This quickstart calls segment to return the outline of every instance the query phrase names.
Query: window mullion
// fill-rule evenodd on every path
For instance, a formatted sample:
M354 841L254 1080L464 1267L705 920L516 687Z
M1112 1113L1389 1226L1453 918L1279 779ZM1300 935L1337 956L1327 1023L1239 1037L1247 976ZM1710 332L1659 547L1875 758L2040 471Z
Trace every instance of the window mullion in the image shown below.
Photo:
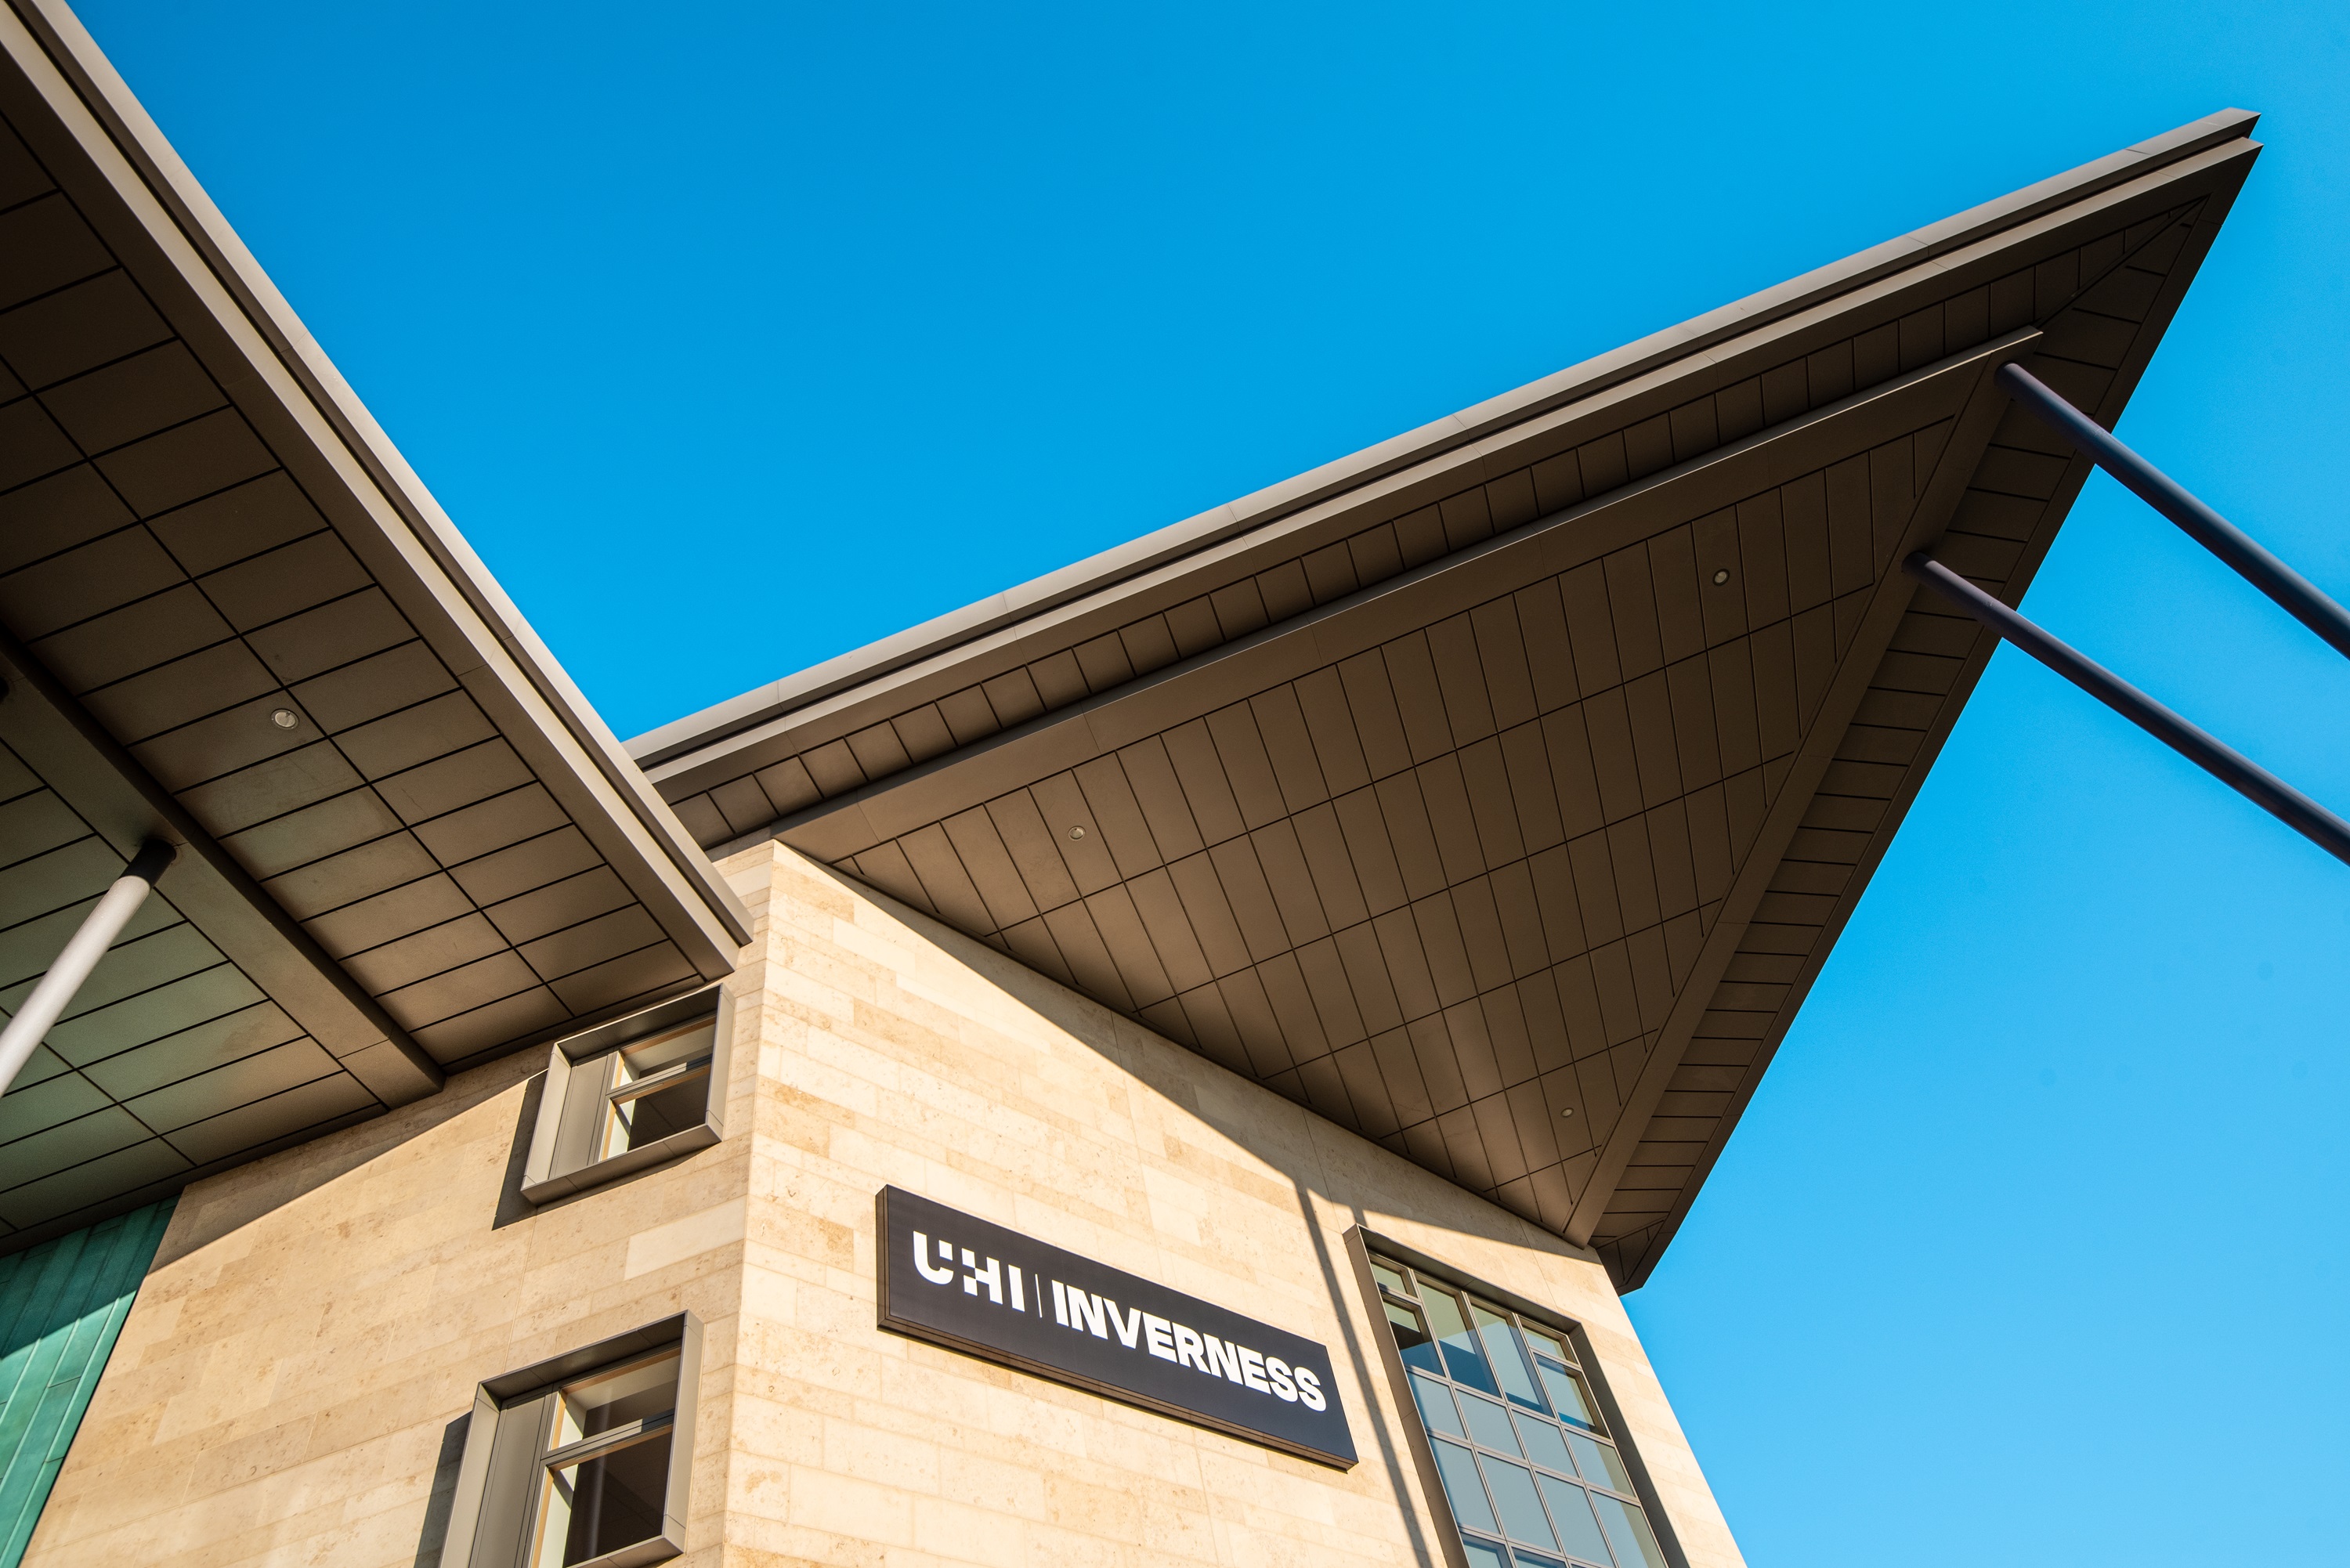
M1476 1474L1478 1499L1462 1501L1471 1511L1481 1501L1492 1520L1491 1529L1453 1519L1473 1563L1498 1543L1506 1562L1516 1563L1510 1516L1503 1514L1497 1476L1484 1459L1519 1467L1512 1476L1525 1475L1554 1544L1527 1549L1586 1563L1570 1540L1589 1545L1607 1537L1617 1509L1652 1538L1661 1533L1636 1484L1616 1485L1624 1449L1608 1428L1569 1333L1530 1319L1513 1306L1486 1302L1472 1286L1460 1286L1371 1252L1375 1313L1399 1355L1413 1353L1403 1340L1424 1334L1440 1378L1461 1412L1461 1435L1456 1439L1435 1430L1415 1392L1420 1376L1407 1361L1400 1364L1405 1416L1435 1450L1437 1483L1450 1490L1451 1467L1443 1464L1444 1442L1458 1442ZM1484 1392L1457 1375L1432 1303L1440 1298L1461 1322L1467 1372L1491 1377L1497 1386L1488 1398L1515 1428L1513 1451L1495 1449L1477 1436L1468 1401ZM1565 1453L1552 1455L1529 1434L1535 1424L1565 1444ZM1588 1521L1561 1520L1577 1502L1595 1516ZM1531 1405L1510 1388L1531 1379ZM1651 1555L1655 1549L1630 1541L1635 1555ZM1595 1449L1609 1461L1594 1475ZM1398 1293L1389 1281L1400 1279L1409 1295ZM1517 1358L1508 1371L1500 1363L1510 1355Z
M652 1094L706 1075L711 1067L711 1059L703 1058L698 1061L679 1064L641 1078L616 1084L607 1091L606 1098L615 1105Z
M661 1435L673 1424L674 1411L639 1419L545 1453L543 1462L550 1468L565 1467L587 1461Z

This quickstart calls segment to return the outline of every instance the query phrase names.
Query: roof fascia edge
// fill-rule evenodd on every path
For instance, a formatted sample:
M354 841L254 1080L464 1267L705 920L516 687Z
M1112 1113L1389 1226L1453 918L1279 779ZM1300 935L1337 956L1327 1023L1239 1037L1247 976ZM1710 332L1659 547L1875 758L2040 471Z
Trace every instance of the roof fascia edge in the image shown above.
M1657 365L1438 451L1221 541L1008 623L822 694L772 717L673 753L664 761L646 760L646 772L657 785L674 794L689 794L736 775L738 754L803 725L816 725L819 736L884 718L896 699L850 721L836 722L831 715L1026 637L1049 633L1055 625L1180 578L1201 564L1277 543L1294 532L1319 527L1330 518L1399 487L1425 484L1437 471L1461 473L1445 483L1474 483L1467 471L1528 439L1548 435L1586 419L1607 423L1623 416L1611 411L1626 401L1652 398L1693 368L1690 360ZM1774 344L1801 337L1840 315L1931 277L1977 265L2021 233L2028 236L2082 221L2106 207L2140 199L2162 170L2137 170L2126 180L2043 209L1995 234L1976 235L1958 249L1880 275L1832 298L1816 299L1800 309L1755 322L1734 338L1706 351L1704 364L1721 365L1776 351ZM2163 166L2193 174L2231 157L2238 139L2220 138Z
M1885 855L2000 644L1996 638L1984 640L1969 659L1886 815L1887 820L1858 865L1766 1038L1753 1065L1695 1166L1690 1181L1667 1214L1662 1231L1631 1275L1617 1283L1626 1293L1643 1285L1672 1240L1742 1117L1770 1064ZM2108 430L2117 426L2241 193L2241 181L2223 186L2204 210L2180 262L2176 264L2102 402L2088 412ZM2095 466L2076 452L2048 510L2059 522L2026 548L1999 597L2019 606Z
M1731 960L1754 919L1756 909L1787 858L1794 834L1805 818L1919 587L1896 564L1880 578L1804 741L1694 965L1607 1135L1564 1232L1570 1241L1587 1246L1643 1139ZM1998 367L2026 356L2041 339L2034 329L1975 359L1977 375L1937 465L1912 510L1891 559L1896 563L1940 537L1962 500L2009 401L1993 379Z
M827 862L858 853L903 831L909 825L886 815L886 803L904 791L928 789L940 777L1059 734L1084 735L1083 744L1106 752L1129 743L1135 734L1104 720L1128 704L1205 679L1211 681L1276 649L1297 648L1300 670L1346 656L1362 646L1349 640L1335 645L1326 634L1375 604L1419 592L1475 565L1565 537L1561 529L1588 535L1596 524L1643 510L1758 459L1769 464L1793 461L1784 455L1855 419L1870 419L1950 378L1981 373L1986 362L2016 357L2040 339L2037 328L2023 328L1953 356L1574 506L1531 520L1516 528L1130 681L802 810L719 846L714 853L726 856L773 837ZM1579 537L1569 552L1576 559L1592 559L1618 545L1605 538ZM969 787L956 811L989 799L1005 786L1000 780ZM1229 693L1187 703L1185 712L1192 718L1231 700ZM918 815L944 815L933 802ZM1035 772L1035 764L1020 764L1013 772Z
M517 706L538 709L567 739L576 761L598 777L658 861L668 863L673 892L702 909L736 945L749 941L748 912L625 751L303 325L71 10L59 0L8 0L33 41L318 418L355 463L384 506L421 548L423 561L405 548L426 591L445 601L453 594L480 628L505 655L503 660L536 700Z
M2251 133L2257 111L2223 109L1777 285L1243 497L637 736L627 742L627 752L649 767L709 747L746 730L1073 599L1094 593L1486 435L1627 381L1828 301Z

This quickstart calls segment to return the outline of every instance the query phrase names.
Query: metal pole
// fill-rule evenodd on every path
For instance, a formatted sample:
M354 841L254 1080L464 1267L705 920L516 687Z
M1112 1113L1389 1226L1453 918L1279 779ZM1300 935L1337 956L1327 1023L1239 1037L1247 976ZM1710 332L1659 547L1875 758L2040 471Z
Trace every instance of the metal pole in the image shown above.
M1941 592L2006 639L2265 809L2345 864L2350 864L2350 824L2047 632L1922 552L1908 556L1904 569Z
M145 899L155 882L177 855L174 846L148 838L120 877L99 899L57 958L0 1033L0 1094L5 1094L41 1041L71 1002L88 975Z
M2216 513L2028 372L2012 363L2001 368L1994 379L2002 389L2106 471L2345 657L2350 657L2350 613L2247 535Z

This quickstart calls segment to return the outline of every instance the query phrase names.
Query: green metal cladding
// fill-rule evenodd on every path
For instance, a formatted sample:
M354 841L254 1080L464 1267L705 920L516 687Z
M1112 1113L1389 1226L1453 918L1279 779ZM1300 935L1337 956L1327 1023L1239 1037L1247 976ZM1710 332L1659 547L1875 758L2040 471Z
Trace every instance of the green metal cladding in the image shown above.
M174 1201L166 1199L0 1260L0 1568L16 1568L22 1560L47 1497L165 1230Z

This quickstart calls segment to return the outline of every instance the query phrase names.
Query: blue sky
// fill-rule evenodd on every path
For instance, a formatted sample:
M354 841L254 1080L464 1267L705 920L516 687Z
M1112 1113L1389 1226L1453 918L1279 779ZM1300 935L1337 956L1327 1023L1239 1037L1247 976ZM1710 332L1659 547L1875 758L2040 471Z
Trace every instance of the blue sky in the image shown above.
M2311 5L1651 6L732 7L87 0L84 18L308 324L619 732L640 731L2132 140L2230 103L2264 111L2266 152L2131 410L2122 433L2339 597L2349 597L2350 11ZM1630 1308L1755 1568L2342 1562L2350 1404L2344 1007L2350 873L2011 651L2001 652L1666 1263ZM2032 614L2338 808L2350 805L2350 668L2104 479L2093 481L2026 603Z

